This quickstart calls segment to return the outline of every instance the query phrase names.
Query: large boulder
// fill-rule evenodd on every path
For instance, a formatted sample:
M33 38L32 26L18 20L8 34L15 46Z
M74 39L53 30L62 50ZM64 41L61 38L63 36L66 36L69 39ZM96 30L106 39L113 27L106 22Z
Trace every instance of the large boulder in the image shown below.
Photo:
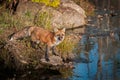
M70 27L68 28L73 27L75 27L80 26L86 24L85 22L86 14L85 16L85 11L78 5L72 1L70 0L61 0L61 3L59 8L47 7L45 5L37 3L31 2L23 2L19 3L18 7L17 8L17 15L22 16L20 15L25 15L27 13L28 15L28 13L32 14L30 15L35 17L30 17L32 19L28 21L30 21L30 22L27 22L27 25L31 25L31 21L32 21L33 23L36 18L36 16L40 14L37 13L40 13L42 11L49 11L50 14L52 14L51 21L51 26L56 27Z
M53 10L52 25L55 26L62 26L60 25L67 27L75 27L80 26L85 24L85 17L86 19L85 11L79 6L72 1L68 0L70 1L65 0L63 1L61 1L61 8L60 6L59 10Z

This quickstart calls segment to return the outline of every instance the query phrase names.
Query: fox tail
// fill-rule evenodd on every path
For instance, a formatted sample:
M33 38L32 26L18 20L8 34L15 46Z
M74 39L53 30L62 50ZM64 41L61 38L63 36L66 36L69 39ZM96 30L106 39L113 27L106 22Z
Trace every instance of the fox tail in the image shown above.
M8 37L10 41L21 39L26 38L24 37L29 37L30 35L30 31L29 33L30 26L28 27L26 27L23 29L14 33L13 33L10 35Z

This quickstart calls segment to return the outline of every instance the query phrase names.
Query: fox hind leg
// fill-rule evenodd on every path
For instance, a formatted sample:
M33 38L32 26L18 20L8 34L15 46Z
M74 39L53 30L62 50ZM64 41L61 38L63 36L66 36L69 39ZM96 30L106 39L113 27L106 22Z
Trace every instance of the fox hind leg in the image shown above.
M31 41L31 47L35 49L37 49L36 42Z

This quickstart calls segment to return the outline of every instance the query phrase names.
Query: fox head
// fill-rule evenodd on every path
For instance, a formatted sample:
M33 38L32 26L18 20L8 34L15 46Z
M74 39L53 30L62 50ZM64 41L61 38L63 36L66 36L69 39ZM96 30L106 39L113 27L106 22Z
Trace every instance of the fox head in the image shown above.
M54 36L56 43L57 44L58 44L64 40L65 36L65 28L61 29L59 29L55 28L54 31Z

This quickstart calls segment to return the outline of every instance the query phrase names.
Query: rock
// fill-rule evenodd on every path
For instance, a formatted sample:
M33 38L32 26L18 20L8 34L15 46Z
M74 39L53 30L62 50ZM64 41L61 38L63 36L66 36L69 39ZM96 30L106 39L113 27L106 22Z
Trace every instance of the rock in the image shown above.
M50 14L52 14L51 21L51 25L54 27L68 27L66 28L71 27L75 27L79 26L84 25L86 24L85 19L86 17L85 12L82 8L72 1L70 0L61 0L61 4L60 7L57 8L47 7L45 5L41 5L37 3L30 2L24 3L20 3L17 8L17 15L22 16L26 14L27 13L31 13L29 14L34 17L30 17L31 19L32 20L28 20L31 22L26 22L26 25L32 25L32 24L34 21L36 16L38 16L41 11L49 11ZM25 19L24 21L26 21Z
M62 6L67 7L69 7L75 10L79 13L83 15L83 17L85 17L86 19L85 11L78 5L72 1L70 0L61 0L62 4Z
M53 55L48 58L51 60L47 62L44 57L43 59L42 57L41 61L42 63L47 64L54 65L54 66L63 64L62 58L58 56Z
M0 50L2 50L0 55L0 59L3 58L1 59L5 60L5 65L9 66L7 67L13 66L13 68L21 69L28 68L30 67L28 66L32 66L35 69L43 68L47 68L56 70L62 68L60 67L72 68L73 66L74 65L70 63L66 63L62 61L64 60L59 56L51 55L49 57L50 61L48 62L45 60L43 51L40 50L40 51L35 50L26 46L25 43L24 43L21 41L7 41L9 42L5 42L7 43L5 44L0 43L0 45L4 46L0 48L2 49Z
M23 47L25 47L21 44L17 42L13 42L9 41L5 44L7 45L4 45L4 48L8 51L4 54L10 53L8 56L12 57L11 56L15 59L16 62L17 60L17 64L19 61L19 63L24 64L28 64L28 62L26 58L25 60L25 56L22 55L23 52L22 51L26 52L23 50Z
M63 28L63 26L68 27L75 27L80 26L85 24L85 17L86 19L85 11L79 6L72 1L68 0L70 1L61 1L62 3L61 4L61 8L60 6L59 10L54 10L53 12L52 25L56 27L58 26L62 26Z

